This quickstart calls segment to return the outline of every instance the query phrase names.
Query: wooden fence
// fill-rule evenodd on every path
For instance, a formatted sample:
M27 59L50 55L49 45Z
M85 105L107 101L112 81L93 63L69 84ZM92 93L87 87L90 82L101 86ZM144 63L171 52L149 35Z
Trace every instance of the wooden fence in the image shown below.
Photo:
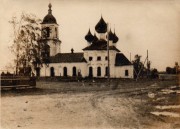
M1 76L1 84L0 82L1 89L6 88L16 88L14 89L21 87L30 88L28 87L35 88L36 86L36 79L35 77L23 76Z

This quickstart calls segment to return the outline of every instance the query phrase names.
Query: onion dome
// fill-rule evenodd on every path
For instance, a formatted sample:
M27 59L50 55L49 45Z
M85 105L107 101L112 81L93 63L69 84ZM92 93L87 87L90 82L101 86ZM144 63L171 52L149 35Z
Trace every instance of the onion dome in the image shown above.
M95 27L95 30L99 33L106 33L107 31L107 25L103 18L102 19L102 15L100 20Z
M96 35L96 33L94 33L94 38L93 42L96 42L98 39Z
M116 35L115 32L115 30L113 34L114 36L113 43L117 43L119 39Z
M110 28L109 34L108 37L109 35L109 40L114 40L114 35L111 30Z
M89 43L93 41L94 40L94 36L91 34L90 29L89 30L86 36L85 37L85 38Z
M48 13L44 18L42 24L57 24L55 17L52 15L52 11L51 8L52 6L50 2L48 6L49 8Z

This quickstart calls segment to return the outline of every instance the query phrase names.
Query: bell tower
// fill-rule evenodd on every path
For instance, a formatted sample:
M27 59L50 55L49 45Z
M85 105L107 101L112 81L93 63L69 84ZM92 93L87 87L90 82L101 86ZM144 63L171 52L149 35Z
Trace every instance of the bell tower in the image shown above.
M44 18L42 23L41 24L41 29L42 27L41 34L41 39L45 44L46 42L48 46L49 45L50 50L49 55L51 56L55 56L56 54L61 52L61 41L59 39L59 33L58 29L59 25L57 24L56 19L52 14L52 8L51 10L52 6L50 2L48 6L49 7L48 12L48 13Z

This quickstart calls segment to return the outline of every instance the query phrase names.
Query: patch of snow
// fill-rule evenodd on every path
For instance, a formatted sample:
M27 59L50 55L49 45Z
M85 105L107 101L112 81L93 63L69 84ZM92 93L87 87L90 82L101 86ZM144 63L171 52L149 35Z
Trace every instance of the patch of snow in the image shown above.
M180 87L179 85L177 86L178 85L174 86L171 86L170 89L171 89L175 88Z
M180 105L169 105L165 106L154 106L158 109L167 109L180 108Z
M166 111L162 112L151 112L151 114L158 116L163 115L163 116L176 117L176 118L180 117L180 114L171 112L167 112Z
M155 87L158 86L157 83L155 83L151 85L151 87Z
M148 95L149 98L154 98L155 97L155 93L149 92Z
M156 101L163 100L166 98L164 97L159 97L161 98L157 98Z
M180 94L180 90L177 90L176 93L179 94Z
M168 94L176 92L174 90L166 89L162 89L161 91L165 94Z

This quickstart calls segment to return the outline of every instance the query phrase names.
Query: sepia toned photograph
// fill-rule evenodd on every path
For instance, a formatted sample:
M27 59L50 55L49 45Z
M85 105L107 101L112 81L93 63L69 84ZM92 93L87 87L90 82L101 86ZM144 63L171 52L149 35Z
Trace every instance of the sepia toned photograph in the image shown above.
M0 0L0 29L0 125L0 129L180 129L180 0Z

